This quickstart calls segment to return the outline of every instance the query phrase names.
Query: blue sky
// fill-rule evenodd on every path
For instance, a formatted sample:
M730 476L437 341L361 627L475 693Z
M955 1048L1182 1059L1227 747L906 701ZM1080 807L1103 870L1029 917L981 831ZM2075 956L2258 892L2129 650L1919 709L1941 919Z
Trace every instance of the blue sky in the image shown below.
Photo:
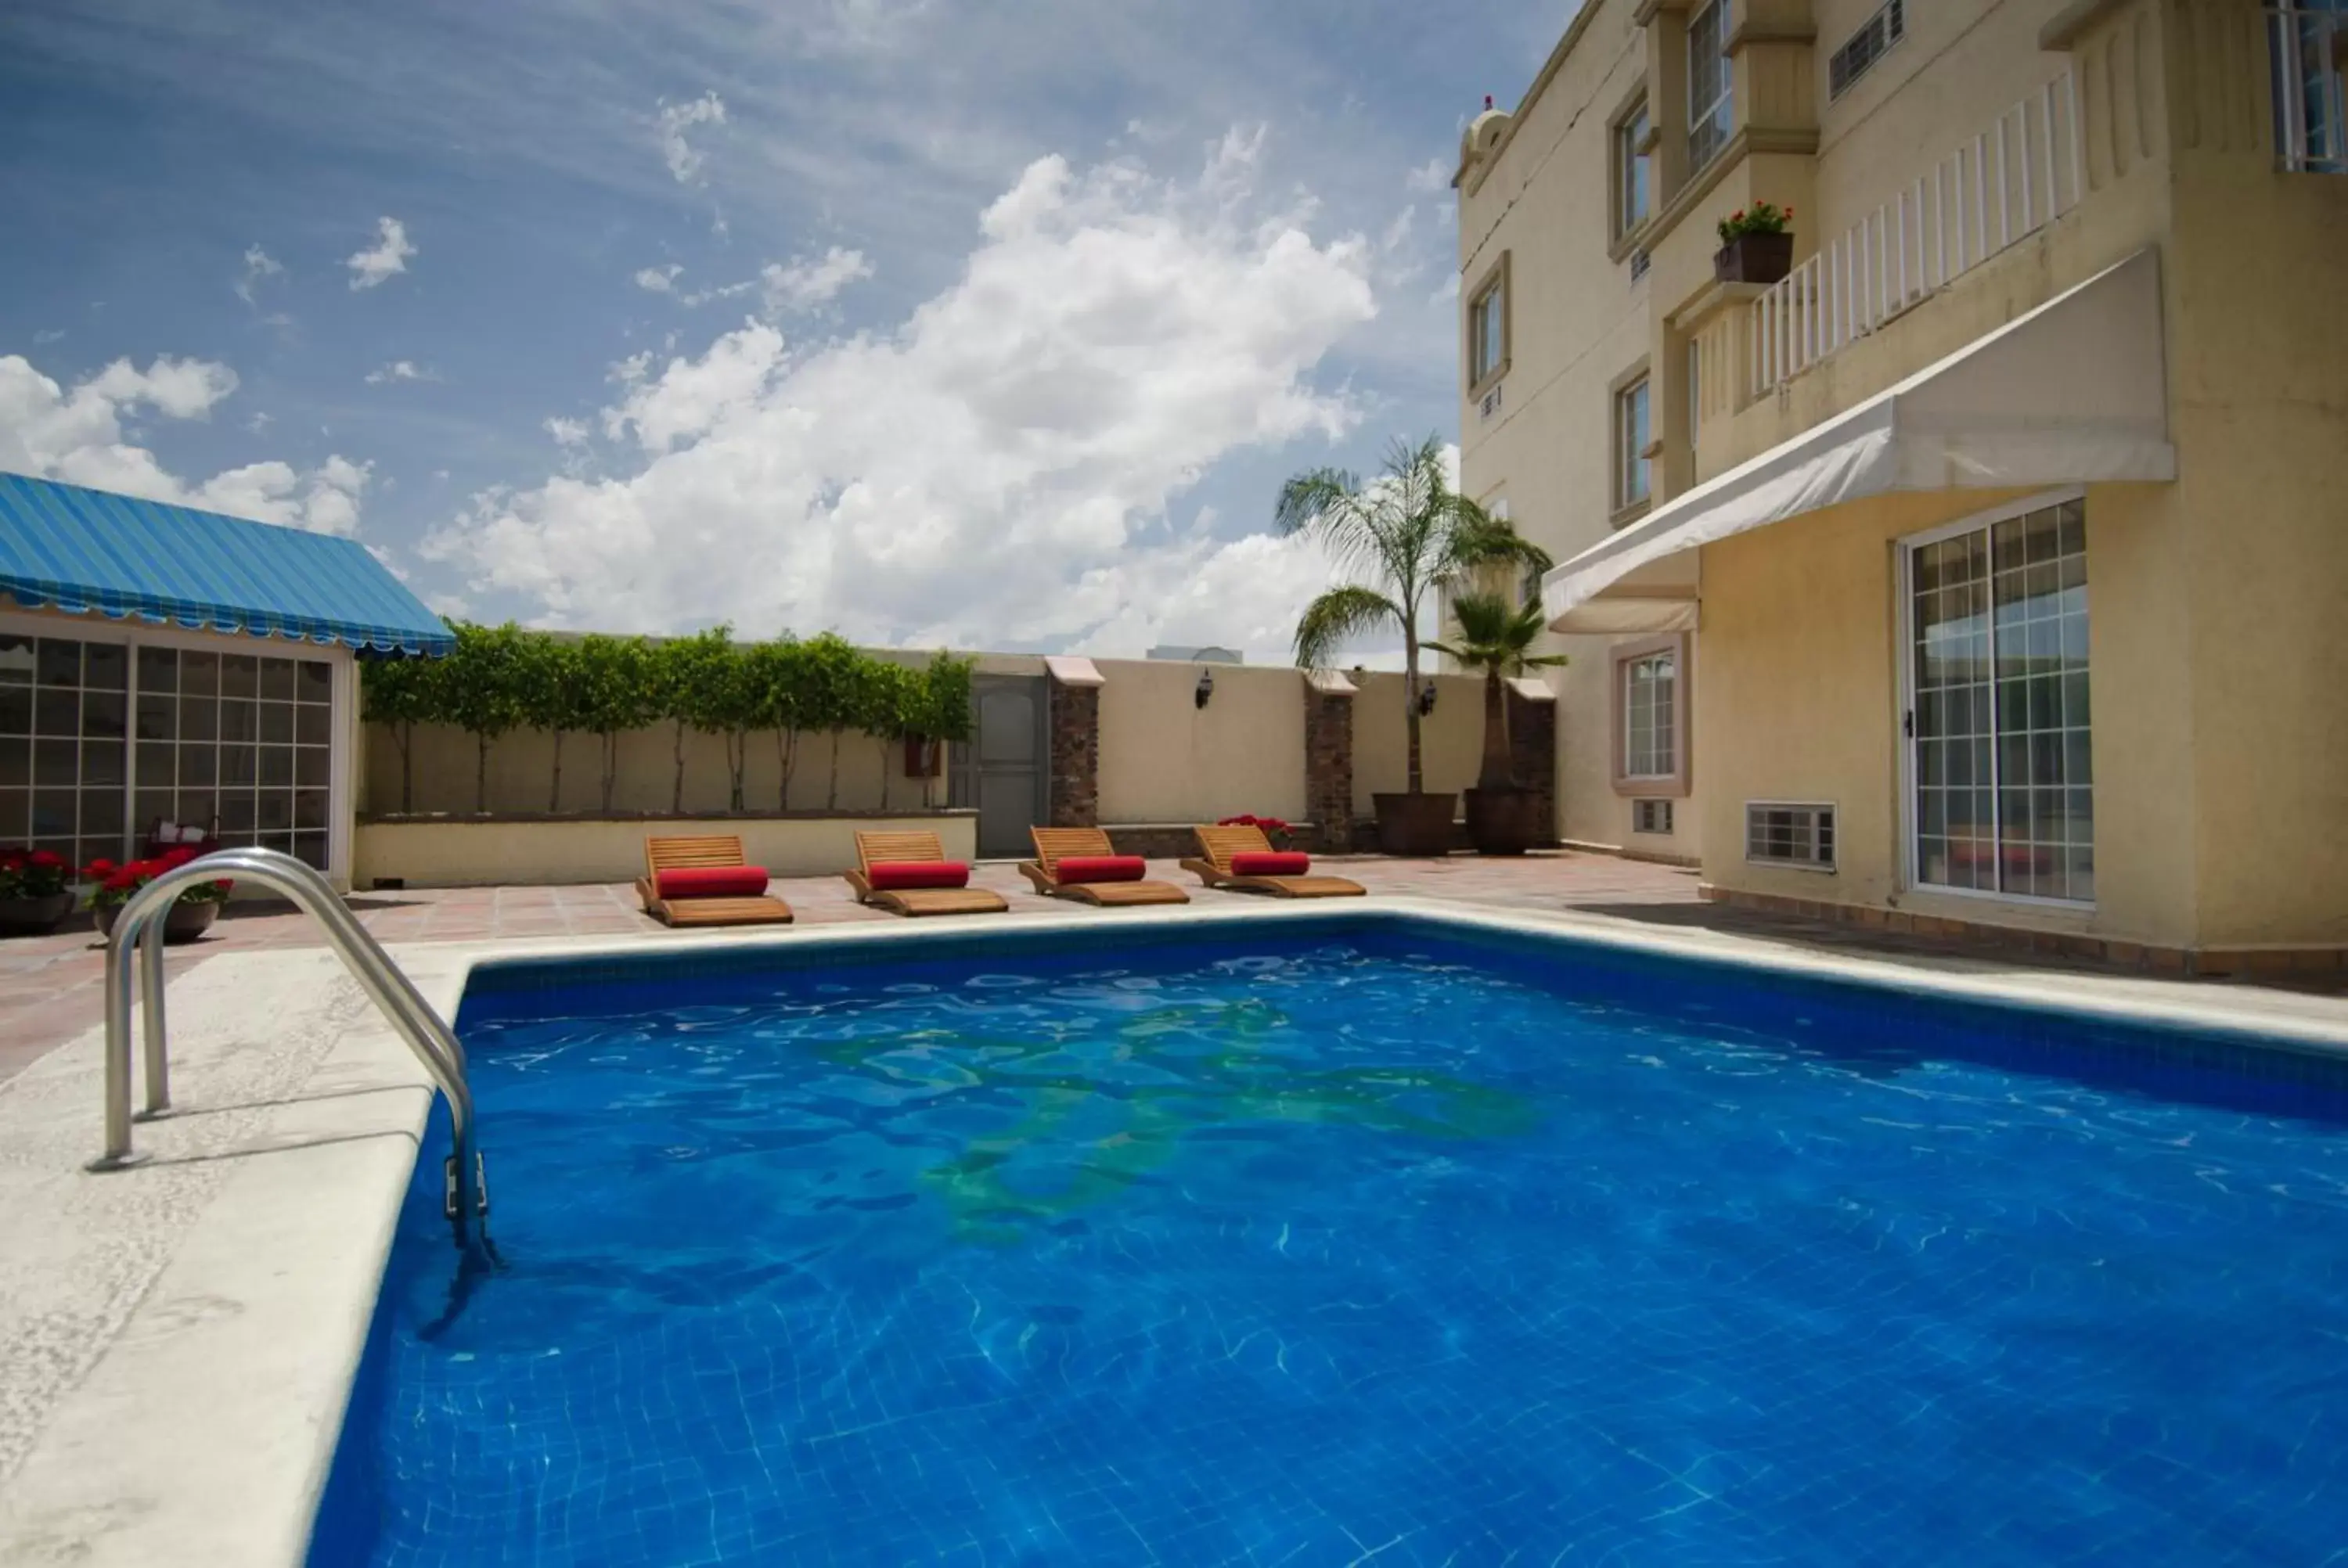
M448 612L623 630L832 629L871 641L1133 653L1155 641L1227 641L1272 654L1326 570L1306 548L1264 537L1280 478L1327 460L1366 467L1394 436L1455 435L1453 164L1459 128L1488 91L1513 100L1568 19L1568 5L1326 0L784 0L778 4L268 5L226 0L15 0L0 21L0 465L357 535Z

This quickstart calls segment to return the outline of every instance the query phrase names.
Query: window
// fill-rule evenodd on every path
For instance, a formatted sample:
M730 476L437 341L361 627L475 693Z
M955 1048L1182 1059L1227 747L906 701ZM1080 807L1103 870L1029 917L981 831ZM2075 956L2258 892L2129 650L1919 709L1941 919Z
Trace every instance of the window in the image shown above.
M1676 709L1677 651L1668 650L1627 660L1622 665L1622 693L1624 777L1634 780L1670 778L1678 774Z
M1614 127L1615 189L1617 202L1616 234L1626 234L1638 227L1649 216L1651 205L1650 164L1644 147L1650 132L1650 119L1643 99Z
M1614 415L1616 446L1615 507L1620 509L1649 499L1651 487L1651 463L1645 453L1650 442L1649 382L1643 375L1617 393Z
M1733 67L1725 51L1725 15L1727 0L1713 0L1694 15L1688 26L1689 172L1693 175L1716 157L1728 139L1731 126Z
M1747 861L1829 872L1835 869L1835 808L1830 804L1747 802L1746 857Z
M1976 892L2090 903L2095 896L2087 585L2083 500L2067 499L1944 533L1908 546L1908 684L1914 874L1919 884Z
M1475 396L1509 368L1508 294L1508 256L1504 254L1480 290L1473 296L1468 313L1469 396Z
M2343 62L2348 56L2348 0L2267 0L2276 144L2282 167L2292 171L2348 173L2348 91L2343 91Z
M1671 799L1654 798L1639 798L1632 801L1632 828L1635 833L1653 835L1671 835L1673 831L1673 803Z
M1886 52L1904 36L1904 0L1891 0L1868 19L1829 58L1829 99L1838 98Z
M100 856L120 860L136 853L157 821L196 825L229 845L260 845L297 855L322 870L327 866L333 678L331 666L320 661L53 637L0 635L0 843L27 842L85 864Z

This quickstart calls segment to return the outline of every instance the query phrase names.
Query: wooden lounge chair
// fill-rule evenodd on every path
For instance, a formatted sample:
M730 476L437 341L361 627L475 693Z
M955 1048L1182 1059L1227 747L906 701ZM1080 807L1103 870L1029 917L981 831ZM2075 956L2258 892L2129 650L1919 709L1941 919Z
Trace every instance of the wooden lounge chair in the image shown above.
M726 879L710 877L707 873L730 871L742 874L736 880L744 890L754 881L763 890L767 876L763 868L748 866L737 835L683 837L648 837L645 842L646 876L636 883L646 914L672 927L790 923L795 916L786 902L760 892L739 891L703 893L676 887L676 883ZM670 885L664 897L663 878L666 872Z
M946 861L939 836L932 831L857 832L858 866L843 874L861 902L907 917L1005 912L1010 906L998 892L965 886L969 869L966 864Z
M1232 863L1237 856L1275 854L1261 828L1245 825L1214 826L1201 825L1195 828L1200 856L1180 862L1208 886L1286 897L1363 897L1366 890L1359 884L1346 878L1298 873L1271 875L1238 871Z
M1142 879L1142 857L1117 856L1107 832L1097 827L1030 828L1038 858L1020 864L1019 869L1042 895L1073 899L1102 907L1117 907L1189 903L1188 894L1169 882Z

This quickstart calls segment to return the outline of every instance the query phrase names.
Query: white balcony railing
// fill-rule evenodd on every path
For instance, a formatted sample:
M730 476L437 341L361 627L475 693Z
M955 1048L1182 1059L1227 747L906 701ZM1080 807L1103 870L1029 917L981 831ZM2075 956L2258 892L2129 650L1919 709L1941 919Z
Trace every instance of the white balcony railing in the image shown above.
M2276 143L2280 166L2288 172L2348 173L2348 94L2343 93L2343 65L2348 65L2348 3L2333 0L2332 5L2270 5L2267 11Z
M1764 395L2078 205L2085 188L2078 88L2067 68L1805 261L1753 302L1747 321L1753 397Z

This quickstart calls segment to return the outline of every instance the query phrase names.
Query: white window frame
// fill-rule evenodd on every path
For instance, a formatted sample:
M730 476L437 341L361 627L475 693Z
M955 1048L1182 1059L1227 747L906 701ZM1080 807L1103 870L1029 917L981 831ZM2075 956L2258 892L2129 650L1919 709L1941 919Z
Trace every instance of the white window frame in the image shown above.
M1648 153L1642 149L1653 129L1648 100L1643 96L1622 113L1611 128L1614 164L1615 235L1618 239L1637 231L1653 214L1653 170ZM1634 191L1640 200L1634 211L1632 202Z
M2268 27L2277 163L2284 171L2348 174L2348 77L2338 65L2343 36L2348 36L2348 7L2334 0L2266 0L2261 8Z
M1740 822L1742 840L1741 852L1745 863L1760 868L1827 876L1838 875L1841 841L1839 802L1818 799L1753 799L1744 802L1745 810ZM1831 818L1834 841L1831 857L1823 863L1757 856L1751 852L1751 814L1756 807L1765 810L1797 810L1825 813Z
M1614 453L1612 506L1617 511L1653 500L1653 464L1643 452L1653 438L1652 374L1642 374L1614 392L1612 421ZM1634 398L1642 412L1643 428L1633 431L1631 415ZM1634 476L1638 488L1632 489Z
M2071 501L2085 502L2085 487L2069 486L2028 497L1897 539L1895 589L1899 600L1895 725L1900 726L1898 774L1900 883L1909 892L1972 900L1987 904L2022 906L2081 914L2097 909L2102 882L2097 878L2098 899L2083 900L1922 882L1921 876L1915 784L1919 774L1918 738L1901 718L1918 706L1912 653L1914 640L1913 554L1919 548L1949 538L1992 528L1998 522ZM1990 790L1994 810L2002 810L2002 790L1997 773L1999 747L1993 735L1991 749L1993 774ZM1991 608L1993 636L1994 602Z
M1691 336L1686 343L1685 371L1688 383L1687 417L1688 423L1688 446L1692 454L1699 438L1702 424L1703 383L1702 347L1701 339Z
M47 637L123 645L129 650L128 710L132 721L127 727L125 755L125 820L133 854L143 831L135 811L138 769L136 732L138 651L140 647L168 648L182 651L233 653L328 662L331 672L327 877L338 886L350 886L353 848L352 764L355 742L356 663L353 650L341 643L330 645L287 639L194 632L97 616L34 613L0 609L0 634Z
M1628 783L1643 785L1675 782L1681 776L1679 751L1680 744L1681 662L1677 647L1645 651L1623 660L1620 666L1623 770L1622 777ZM1642 667L1661 662L1669 664L1669 707L1660 713L1661 732L1669 749L1668 765L1659 771L1635 772L1634 760L1638 753L1639 737L1636 726L1637 712L1630 699L1634 672Z
M1734 116L1733 65L1725 52L1727 37L1727 0L1710 0L1691 14L1686 31L1689 175L1700 172L1720 155L1733 134ZM1707 51L1699 47L1700 30L1708 27L1714 36L1714 47ZM1708 63L1715 74L1707 79L1704 68Z
M1466 318L1466 372L1468 398L1476 399L1498 384L1511 368L1512 355L1509 313L1512 309L1511 253L1503 251L1468 297ZM1495 357L1485 359L1488 335L1496 341L1489 344Z

